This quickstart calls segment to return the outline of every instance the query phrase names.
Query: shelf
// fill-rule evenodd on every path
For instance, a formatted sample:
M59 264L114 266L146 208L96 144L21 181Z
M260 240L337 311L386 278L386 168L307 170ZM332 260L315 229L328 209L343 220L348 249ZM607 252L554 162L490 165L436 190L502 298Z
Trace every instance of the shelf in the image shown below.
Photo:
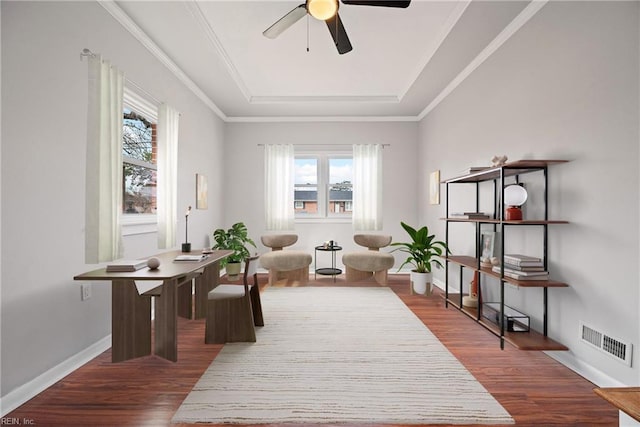
M445 241L448 245L450 241L449 232L452 223L470 223L475 225L475 256L449 255L440 258L445 260L445 287L447 295L446 303L451 304L501 339L500 344L502 349L505 341L519 349L528 350L569 350L565 346L547 338L548 322L547 324L548 288L568 288L568 284L548 279L548 275L533 277L538 280L518 280L501 274L500 269L493 270L492 266L481 267L478 251L482 245L480 238L483 224L493 225L495 232L497 224L502 234L501 250L495 256L504 263L504 251L506 230L518 226L539 226L542 233L545 267L547 267L547 252L548 226L554 224L569 224L568 220L548 220L547 192L548 188L548 169L550 165L566 163L568 160L520 160L499 166L491 167L441 181L447 187L445 222ZM509 330L501 331L500 326L492 322L496 319L503 321L507 305L505 299L504 284L525 289L542 288L542 306L543 334L530 330L529 332ZM462 306L462 294L448 294L451 264L458 264L461 281L463 277L463 267L472 270L475 278L477 272L483 273L483 277L489 277L497 279L500 285L500 294L498 304L498 313L503 306L503 312L495 316L483 312L484 316L478 315L484 310ZM499 211L502 207L500 200L503 196L507 178L515 178L516 183L520 182L519 175L537 172L542 175L543 185L537 190L541 195L540 199L544 204L544 215L539 215L542 219L507 220ZM492 193L479 191L481 185L493 185L493 214L488 218L469 218L462 215L451 214L450 194L455 184L463 184L475 186L475 207L479 209L482 194L488 195ZM487 286L495 287L495 283L488 281ZM465 292L461 283L458 292ZM527 320L527 328L529 324L529 316L523 315Z
M454 256L456 255L446 258L447 261L481 272L489 276L499 279L501 278L500 274L493 272L491 268L485 267L477 268L479 264L477 258L466 256ZM507 283L520 287L568 287L568 284L561 282L550 280L525 280L525 281L513 279L505 276L502 280Z
M537 171L545 168L550 165L564 163L568 162L565 160L521 160L517 161L504 164L506 165L495 167L490 167L484 170L452 178L442 181L442 183L452 183L479 182L499 179L502 171L503 177L508 177Z
M460 222L483 223L499 224L501 223L505 225L537 225L560 224L567 224L570 222L562 220L503 220L488 218L472 218L474 219L462 218L451 217L447 218L442 218L440 219L452 222Z
M568 351L567 347L531 329L529 332L510 332L505 330L504 335L504 340L515 347L521 350L540 351ZM449 293L448 303L452 305L494 334L500 337L500 326L482 318L478 319L478 309L469 307L460 306L460 294L453 294ZM441 296L444 298L444 294Z

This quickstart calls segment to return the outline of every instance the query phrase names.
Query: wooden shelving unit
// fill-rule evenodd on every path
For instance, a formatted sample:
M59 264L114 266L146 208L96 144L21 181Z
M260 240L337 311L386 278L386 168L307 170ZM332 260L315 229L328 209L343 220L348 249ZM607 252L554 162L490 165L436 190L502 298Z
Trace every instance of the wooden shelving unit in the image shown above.
M488 267L482 267L478 256L448 255L445 259L445 306L451 305L471 318L498 337L502 349L505 341L521 350L568 350L567 347L547 337L547 319L548 289L568 287L568 284L552 280L518 280L506 277ZM445 240L449 245L449 225L455 223L473 223L476 228L475 238L476 254L480 252L480 227L484 224L493 225L494 229L500 231L501 241L500 249L505 248L505 229L511 226L540 226L543 232L544 245L544 265L547 270L547 253L548 225L567 224L568 220L549 220L546 204L547 198L547 170L548 166L567 162L563 160L522 160L442 181L446 186L446 217L441 219L446 222ZM504 320L493 323L482 316L482 286L479 286L480 292L479 308L471 308L462 305L464 293L462 279L464 269L481 272L481 276L496 278L500 284L500 293L498 319L502 319L505 311L505 285L521 288L543 288L542 308L543 312L543 332L538 332L531 329L527 332L511 332L506 329ZM517 183L520 175L540 171L544 179L544 219L505 220L503 216L504 208L497 202L504 199L505 178L514 177ZM450 196L450 186L460 184L470 184L476 186L476 207L478 207L480 195L479 185L485 182L493 182L493 205L495 210L492 218L477 218L469 219L449 216ZM460 290L456 293L449 293L449 284L451 264L458 266L460 270ZM504 266L504 251L499 257Z
M504 331L504 340L515 347L521 350L548 350L567 351L567 347L531 329L530 331L525 333ZM500 327L496 324L488 321L480 317L478 309L462 306L460 302L453 302L460 299L464 295L458 294L449 294L449 303L471 318L475 320L481 325L500 338Z

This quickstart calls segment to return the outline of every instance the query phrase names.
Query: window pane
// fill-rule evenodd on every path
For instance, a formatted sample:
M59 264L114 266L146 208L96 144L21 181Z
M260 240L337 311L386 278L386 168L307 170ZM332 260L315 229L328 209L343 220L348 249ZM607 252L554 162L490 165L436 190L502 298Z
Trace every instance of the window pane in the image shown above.
M350 215L352 211L352 167L353 163L352 158L329 158L329 185L328 187L329 201L328 213L332 214L346 214Z
M128 163L123 163L124 173L124 189L123 193L124 201L124 214L156 214L157 205L156 204L156 197L157 183L156 170Z
M334 184L328 186L329 192L329 214L351 214L352 210L352 190L350 182L349 184Z
M349 184L352 182L353 170L353 162L352 158L329 158L329 183L332 184L343 183L348 182Z
M139 114L129 109L125 108L123 118L123 156L139 160L144 162L155 163L155 157L153 147L153 132L155 125Z
M295 214L300 216L317 214L318 210L318 160L315 158L295 158L295 177L294 202Z
M137 112L129 108L123 108L123 144L122 148L123 164L123 214L155 214L157 209L156 200L156 125Z

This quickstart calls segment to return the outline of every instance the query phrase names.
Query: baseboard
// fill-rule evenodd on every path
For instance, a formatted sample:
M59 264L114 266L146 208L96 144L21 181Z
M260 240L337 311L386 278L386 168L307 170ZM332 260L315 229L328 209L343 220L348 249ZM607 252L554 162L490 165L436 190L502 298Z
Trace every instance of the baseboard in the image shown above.
M545 354L594 384L599 387L626 387L631 385L629 384L625 384L611 377L605 373L590 365L574 357L572 353L563 351L562 352L558 351L544 351Z
M565 351L544 352L544 353L561 364L599 387L624 387L629 385L624 384L592 366L574 357L572 353ZM433 284L444 291L445 286L444 282L435 278ZM450 291L457 293L459 289L450 287Z
M433 285L444 291L445 290L445 286L444 282L439 279L435 278L434 277L432 284L433 282ZM450 291L454 291L456 292L458 291L457 288L454 288L450 286Z
M37 377L0 398L0 418L4 416L51 386L58 381L110 348L111 348L111 333L109 335L76 354ZM154 319L154 307L152 304L152 309L151 318ZM224 275L226 271L222 269L220 276Z
M63 378L99 355L111 347L111 335L109 335L66 360L25 384L10 392L0 399L0 417L3 417L37 395Z

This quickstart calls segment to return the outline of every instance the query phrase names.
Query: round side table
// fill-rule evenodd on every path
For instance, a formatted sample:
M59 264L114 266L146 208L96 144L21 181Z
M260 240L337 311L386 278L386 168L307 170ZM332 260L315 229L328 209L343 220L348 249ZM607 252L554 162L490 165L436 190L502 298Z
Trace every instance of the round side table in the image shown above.
M333 276L333 280L335 283L336 275L342 274L342 270L336 267L336 252L342 250L342 247L334 245L332 246L327 246L321 245L315 247L314 260L315 273L323 275L329 275ZM331 252L331 267L317 268L317 251L326 252Z

